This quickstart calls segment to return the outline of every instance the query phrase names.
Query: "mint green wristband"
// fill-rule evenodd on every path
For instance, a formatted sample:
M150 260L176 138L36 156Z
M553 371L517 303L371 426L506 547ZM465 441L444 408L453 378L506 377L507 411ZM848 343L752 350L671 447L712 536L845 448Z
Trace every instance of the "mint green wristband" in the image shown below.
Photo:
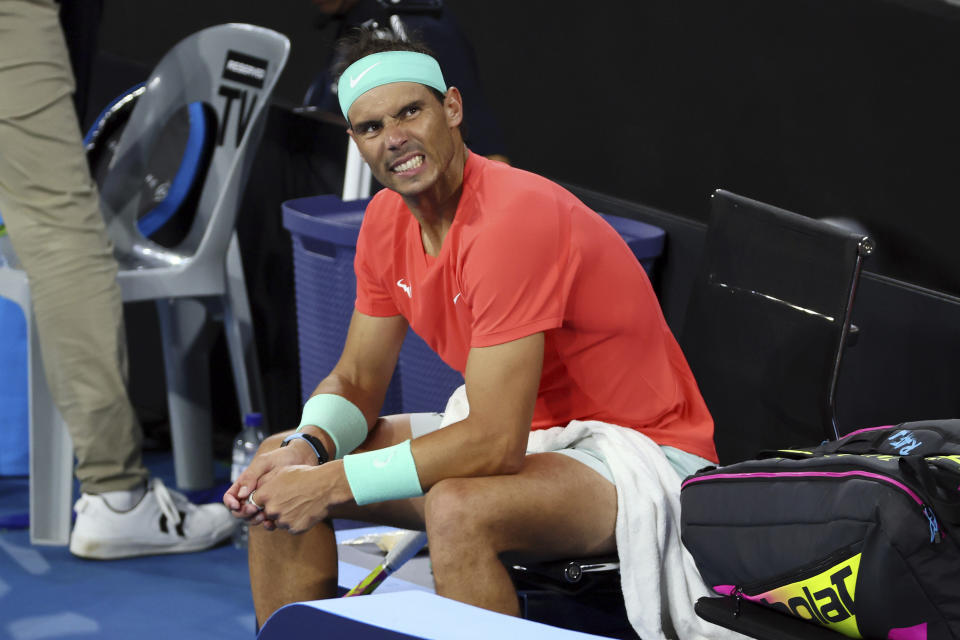
M344 397L334 394L319 394L310 398L304 405L301 422L297 429L298 433L307 425L316 426L326 432L335 444L334 458L339 459L359 446L366 439L368 431L366 419L358 407Z
M411 441L407 440L399 444L379 450L345 456L343 460L345 473L357 505L363 505L377 502L422 496L423 492L411 450Z

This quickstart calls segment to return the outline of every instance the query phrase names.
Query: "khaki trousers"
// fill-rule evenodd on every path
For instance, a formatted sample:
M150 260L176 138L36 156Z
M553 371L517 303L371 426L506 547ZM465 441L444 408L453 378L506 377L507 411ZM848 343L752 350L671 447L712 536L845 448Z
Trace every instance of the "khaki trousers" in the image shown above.
M142 434L126 390L127 366L121 295L116 279L117 267L99 208L99 197L86 163L78 124L71 98L74 82L54 0L0 0L0 210L21 265L28 276L44 366L53 398L69 428L77 461L76 472L82 491L90 493L134 488L149 475L141 460Z

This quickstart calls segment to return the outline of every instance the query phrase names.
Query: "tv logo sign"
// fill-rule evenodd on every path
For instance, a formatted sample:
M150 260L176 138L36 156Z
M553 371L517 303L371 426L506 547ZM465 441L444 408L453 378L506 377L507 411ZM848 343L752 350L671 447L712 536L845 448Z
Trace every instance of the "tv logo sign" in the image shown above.
M263 88L267 72L267 60L232 50L228 50L221 77L225 79L251 88L246 89L225 85L220 85L218 93L226 99L220 118L217 146L224 145L226 131L231 115L234 102L238 103L236 126L235 146L239 146L247 129L259 95L259 89Z

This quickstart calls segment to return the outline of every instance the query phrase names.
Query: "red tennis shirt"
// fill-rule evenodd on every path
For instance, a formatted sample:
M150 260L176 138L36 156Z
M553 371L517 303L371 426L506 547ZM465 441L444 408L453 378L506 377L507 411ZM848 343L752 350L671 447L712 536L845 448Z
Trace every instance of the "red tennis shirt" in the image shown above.
M644 270L618 233L599 216L562 187L544 178L470 153L466 162L462 192L456 213L438 256L430 257L423 250L419 224L397 193L385 189L376 194L366 210L358 240L355 267L357 279L356 310L379 318L402 314L416 333L451 367L463 373L470 348L501 344L543 331L545 340L542 376L532 424L533 430L565 424L572 420L598 420L636 429L660 444L669 445L716 462L712 433L714 425L683 355L663 317L660 306Z

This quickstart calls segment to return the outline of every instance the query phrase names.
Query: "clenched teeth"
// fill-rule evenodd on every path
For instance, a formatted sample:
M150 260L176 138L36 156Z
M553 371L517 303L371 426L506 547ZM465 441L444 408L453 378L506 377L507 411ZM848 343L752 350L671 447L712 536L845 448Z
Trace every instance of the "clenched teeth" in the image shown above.
M418 155L403 163L392 168L392 172L402 172L414 169L422 165L423 160L423 156Z

